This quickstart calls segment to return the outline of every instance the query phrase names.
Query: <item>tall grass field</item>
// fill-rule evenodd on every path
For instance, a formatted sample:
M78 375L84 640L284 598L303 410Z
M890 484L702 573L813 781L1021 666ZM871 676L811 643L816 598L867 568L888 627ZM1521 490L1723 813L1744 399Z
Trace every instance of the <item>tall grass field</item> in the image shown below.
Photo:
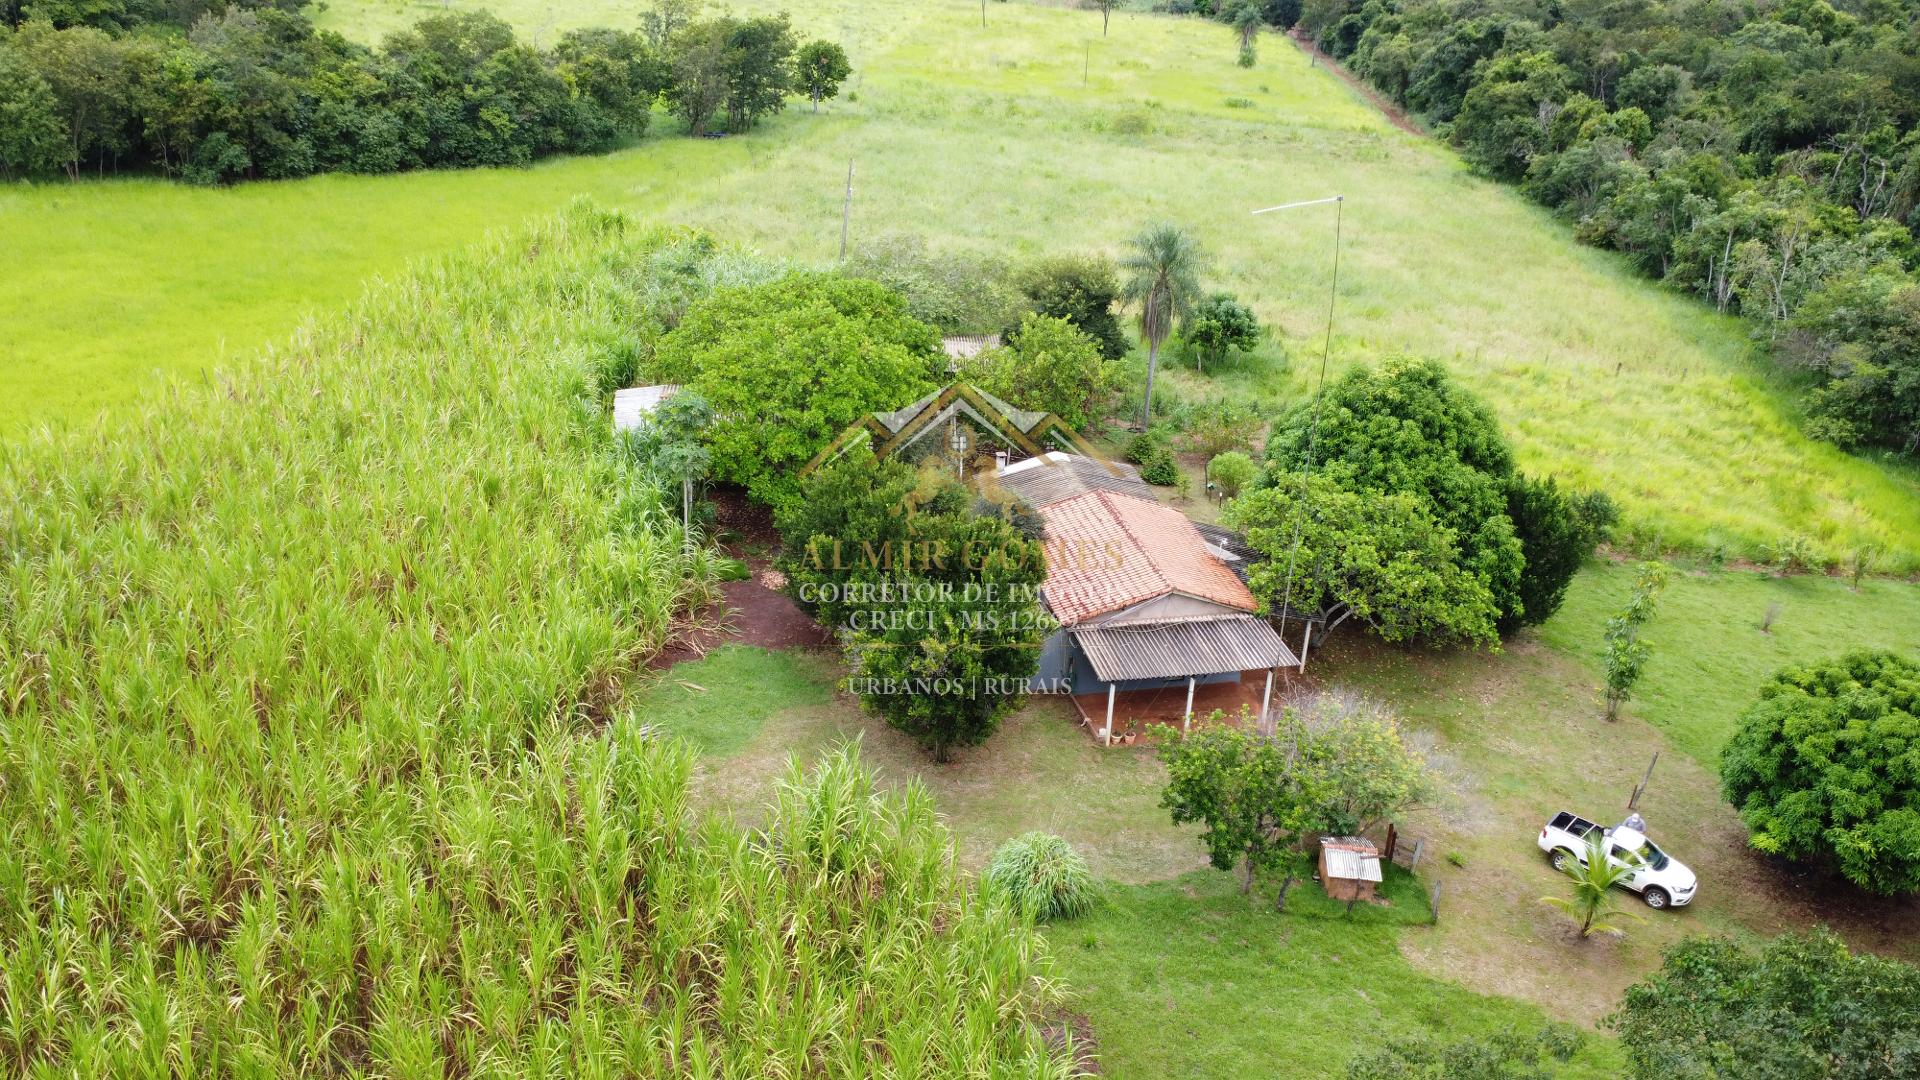
M45 1077L350 1076L426 1077L875 1075L873 1046L885 1041L891 1075L1061 1075L1069 1048L1044 1042L1038 1025L1055 992L1039 942L1006 908L980 900L953 868L951 842L923 790L880 795L852 752L830 755L813 776L791 768L754 835L701 819L687 805L692 749L656 734L627 704L625 686L686 607L712 599L717 574L611 444L594 346L631 331L644 254L657 240L618 216L577 206L563 220L374 290L351 317L323 321L241 371L118 409L111 425L15 440L0 455L0 1075Z
M1576 245L1568 228L1507 190L1473 177L1445 147L1398 131L1281 37L1263 37L1254 69L1237 68L1232 31L1212 22L1120 12L1103 38L1098 13L1018 4L979 5L957 0L901 5L869 0L754 0L746 9L790 8L801 31L845 42L858 74L818 116L800 106L753 136L688 141L664 121L646 141L607 157L550 162L532 169L312 180L208 192L148 181L0 188L0 220L17 286L0 299L0 421L10 430L122 408L155 392L154 372L194 375L243 358L312 310L328 310L358 295L365 281L554 207L576 192L671 222L699 224L773 254L822 264L836 257L848 163L853 163L852 241L900 233L1016 259L1045 252L1117 249L1148 220L1170 219L1193 227L1216 256L1208 283L1247 298L1279 335L1276 348L1214 380L1177 372L1171 382L1186 395L1231 393L1277 404L1311 392L1324 322L1334 223L1330 206L1253 218L1254 208L1341 193L1345 249L1332 358L1335 368L1406 351L1444 359L1495 406L1528 469L1607 489L1626 509L1625 544L1758 560L1836 564L1874 548L1884 571L1920 570L1920 473L1897 463L1850 456L1802 437L1788 395L1733 321L1641 280L1612 255ZM596 0L559 7L505 0L489 5L529 34L550 35L571 25L631 21L631 10ZM440 6L337 0L321 16L325 24L368 41Z

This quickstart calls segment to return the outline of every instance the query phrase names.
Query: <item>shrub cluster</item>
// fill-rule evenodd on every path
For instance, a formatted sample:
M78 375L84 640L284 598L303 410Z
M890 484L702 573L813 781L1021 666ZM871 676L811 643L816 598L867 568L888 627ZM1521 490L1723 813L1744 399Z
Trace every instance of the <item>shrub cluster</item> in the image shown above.
M1741 814L1755 849L1796 859L1830 862L1862 889L1888 895L1920 891L1920 662L1890 653L1854 653L1840 659L1781 670L1762 688L1760 700L1744 713L1740 728L1721 753L1723 793Z
M1072 918L1091 910L1096 898L1096 884L1086 861L1062 837L1035 830L1009 840L996 851L983 876L988 886L1003 892L1024 916L1040 922Z
M545 50L521 42L504 22L482 11L431 16L371 49L315 28L296 7L223 5L142 24L139 13L70 12L56 5L29 4L26 21L0 28L0 176L152 169L201 184L330 172L385 173L419 168L519 165L556 153L601 151L645 132L657 102L664 102L698 135L719 122L729 131L742 131L781 108L790 92L832 95L845 64L795 69L796 43L785 17L707 19L655 35L600 28L569 31Z
M1732 6L1701 0L1658 0L1621 19L1610 8L1536 4L1522 0L1309 0L1300 22L1325 47L1401 104L1432 120L1479 167L1576 220L1583 240L1624 252L1648 274L1760 323L1756 331L1785 363L1811 378L1809 433L1844 445L1877 444L1913 451L1920 442L1920 311L1920 43L1913 0L1834 7L1822 0Z

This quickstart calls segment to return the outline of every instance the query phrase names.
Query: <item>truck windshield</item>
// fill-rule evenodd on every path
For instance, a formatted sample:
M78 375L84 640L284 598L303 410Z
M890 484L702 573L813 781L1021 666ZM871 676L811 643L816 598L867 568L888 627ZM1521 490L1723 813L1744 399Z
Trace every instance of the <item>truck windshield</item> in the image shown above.
M1664 870L1669 864L1669 857L1649 840L1633 853L1636 857L1656 871Z

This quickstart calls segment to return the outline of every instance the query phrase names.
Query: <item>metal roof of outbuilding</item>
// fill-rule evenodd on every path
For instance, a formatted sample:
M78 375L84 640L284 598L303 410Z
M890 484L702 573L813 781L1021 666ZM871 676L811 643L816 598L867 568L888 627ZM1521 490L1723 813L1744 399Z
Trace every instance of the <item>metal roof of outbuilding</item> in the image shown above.
M1147 624L1086 628L1071 632L1101 682L1179 678L1295 666L1299 661L1269 624L1250 615Z

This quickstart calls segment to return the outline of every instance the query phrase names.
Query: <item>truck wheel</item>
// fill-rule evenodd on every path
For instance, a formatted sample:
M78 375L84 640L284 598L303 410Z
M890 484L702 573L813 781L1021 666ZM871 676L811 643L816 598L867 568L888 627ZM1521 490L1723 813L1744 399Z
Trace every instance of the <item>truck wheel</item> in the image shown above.
M1577 864L1577 859L1572 852L1564 848L1556 848L1549 854L1549 862L1556 871L1567 872L1569 868Z
M1646 889L1643 893L1643 899L1647 906L1656 910L1667 908L1671 899L1667 891L1660 887L1653 886Z

